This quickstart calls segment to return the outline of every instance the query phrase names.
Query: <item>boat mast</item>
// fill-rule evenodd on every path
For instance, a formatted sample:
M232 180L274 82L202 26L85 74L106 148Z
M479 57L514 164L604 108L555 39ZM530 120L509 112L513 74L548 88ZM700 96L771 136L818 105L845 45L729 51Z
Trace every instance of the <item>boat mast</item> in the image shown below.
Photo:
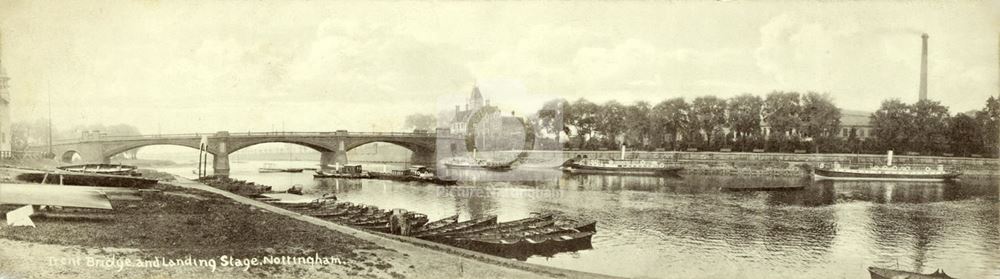
M51 93L48 89L47 91L48 105L48 152L49 154L53 154L52 140L52 121L51 100Z

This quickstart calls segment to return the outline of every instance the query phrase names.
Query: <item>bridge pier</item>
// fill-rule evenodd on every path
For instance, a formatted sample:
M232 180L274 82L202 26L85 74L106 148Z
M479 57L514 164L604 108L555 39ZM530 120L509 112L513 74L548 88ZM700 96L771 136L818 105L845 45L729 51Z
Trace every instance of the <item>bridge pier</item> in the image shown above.
M222 153L213 155L213 173L215 176L228 177L230 172L229 154L227 153L223 154Z
M326 170L331 169L336 164L344 165L348 163L347 154L346 156L346 151L330 151L328 152L321 152L320 165L321 163L321 169Z

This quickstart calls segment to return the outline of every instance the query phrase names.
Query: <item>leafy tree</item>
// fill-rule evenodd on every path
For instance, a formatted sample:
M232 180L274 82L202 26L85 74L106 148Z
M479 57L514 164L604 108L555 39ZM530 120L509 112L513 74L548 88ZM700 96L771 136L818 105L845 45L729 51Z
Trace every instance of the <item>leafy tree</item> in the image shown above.
M602 145L608 147L613 147L617 146L619 137L622 135L626 128L625 124L626 116L626 107L618 102L613 100L601 105L597 114L598 122L598 129L597 129L603 140Z
M954 154L961 156L968 156L971 154L981 152L983 142L979 139L983 138L981 128L978 124L975 119L965 114L959 113L950 119L948 133L951 143L951 149Z
M647 147L653 127L651 119L651 108L649 103L644 101L639 101L631 105L626 107L625 114L625 143L630 146L639 147Z
M728 121L736 137L743 139L751 136L756 135L760 132L760 128L763 104L763 99L758 96L748 94L744 94L731 98L728 102Z
M911 106L910 112L912 117L910 121L913 129L910 132L910 149L923 153L936 153L942 151L949 138L944 134L947 130L948 123L950 118L948 108L940 104L940 102L927 100L922 100Z
M909 110L909 106L897 99L891 99L882 102L881 106L871 117L872 133L880 144L879 148L887 150L901 148L907 144L910 134L913 129Z
M712 148L715 142L714 139L718 138L717 134L721 133L726 123L726 101L713 96L703 96L693 100L691 108L691 116L693 127L703 135L703 139L708 139L707 146Z
M765 99L763 108L764 118L770 128L772 137L776 138L780 141L787 140L790 134L798 129L801 122L799 118L800 110L800 97L799 93L793 92L772 92L767 95Z
M564 123L570 125L576 129L577 146L581 148L585 147L586 141L590 139L596 128L598 122L597 113L600 109L600 106L582 98L575 101L563 111L564 115Z
M20 121L12 123L11 130L12 150L17 151L25 151L28 147L46 144L48 141L48 124L46 120L38 118L31 121ZM53 137L59 139L57 134L53 133Z
M26 151L30 145L30 129L29 125L23 122L12 123L11 130L11 151Z
M49 139L49 125L47 120L39 118L28 121L20 121L12 124L12 138L18 142L13 142L21 151L26 149L30 146L37 146L47 144ZM62 129L58 127L52 127L51 136L53 140L79 139L84 131L99 131L109 136L130 136L141 135L141 132L136 127L126 124L118 124L107 126L99 124L94 124L90 125L79 125L66 129ZM124 152L124 156L131 158L136 158L138 148Z
M821 94L814 92L809 92L801 97L801 108L799 116L801 121L800 127L801 131L805 136L812 137L818 146L822 146L836 138L839 128L841 114L839 109L833 104L832 99L829 94Z
M434 129L437 125L437 120L435 116L431 114L411 114L406 117L404 124L404 129L408 130L411 129L416 129L429 130Z
M976 119L981 128L983 146L987 149L986 152L996 155L1000 148L999 140L1000 142L1000 99L991 96L987 101L986 106L976 114Z
M561 142L561 135L564 134L569 138L571 131L569 125L564 124L565 113L566 109L570 108L570 104L564 99L556 99L546 102L537 113L541 128L542 128L547 132L555 134L556 142Z
M853 153L858 153L862 152L862 143L858 136L858 130L852 127L850 130L850 133L845 143L846 145L842 150Z
M654 133L661 136L656 138L661 141L665 139L669 142L672 150L678 149L677 142L677 136L683 134L690 129L690 123L689 119L690 107L682 98L672 98L659 103L652 108L651 115Z

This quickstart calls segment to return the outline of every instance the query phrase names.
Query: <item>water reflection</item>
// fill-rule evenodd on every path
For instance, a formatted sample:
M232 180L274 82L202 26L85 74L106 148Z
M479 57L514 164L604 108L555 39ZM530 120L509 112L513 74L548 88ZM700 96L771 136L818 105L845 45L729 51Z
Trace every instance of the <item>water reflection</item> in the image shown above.
M307 192L328 193L341 193L353 191L360 191L363 184L363 180L332 178L325 178L323 179L314 179L315 183L313 188L307 190Z

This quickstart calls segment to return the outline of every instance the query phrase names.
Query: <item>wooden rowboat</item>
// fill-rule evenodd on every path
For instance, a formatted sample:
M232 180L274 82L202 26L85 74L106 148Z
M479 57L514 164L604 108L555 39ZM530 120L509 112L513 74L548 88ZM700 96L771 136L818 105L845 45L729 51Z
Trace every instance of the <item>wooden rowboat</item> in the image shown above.
M61 170L73 172L91 173L100 174L113 175L136 176L141 175L136 172L137 166L126 165L104 164L82 164L80 165L73 165L56 167Z
M554 223L552 214L545 214L537 216L511 221L498 223L493 225L460 230L456 230L446 233L439 234L438 236L459 235L471 235L489 232L508 231L522 229L535 228L553 225Z
M17 175L16 179L27 182L47 184L87 186L114 187L142 188L146 188L150 187L158 182L157 180L138 177L90 173L68 172L56 172L52 173L38 172L28 172Z
M574 251L591 248L591 239L595 232L587 232L571 231L561 233L536 235L521 237L517 237L495 238L491 237L471 238L451 241L450 245L472 250L510 258L524 259L532 255L549 255L560 252L567 251Z
M454 231L486 226L496 224L497 215L488 215L488 216L455 223L431 230L424 231L413 236L420 238L428 238L436 236L440 234L446 233Z
M922 274L913 272L874 267L869 267L868 270L872 279L893 279L897 278L918 279L955 279L946 274L942 270L938 270L930 274Z

